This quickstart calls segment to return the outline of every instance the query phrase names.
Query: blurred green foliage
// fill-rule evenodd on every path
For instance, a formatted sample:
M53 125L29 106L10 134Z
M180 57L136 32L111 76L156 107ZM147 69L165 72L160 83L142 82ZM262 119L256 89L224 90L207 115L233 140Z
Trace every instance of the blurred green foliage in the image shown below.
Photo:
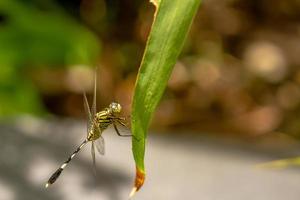
M58 67L69 66L73 64L85 64L90 65L94 63L100 52L100 44L97 38L90 32L65 13L51 1L33 1L25 2L18 0L11 0L7 1L0 1L0 106L0 116L13 115L21 112L32 113L41 113L42 109L37 92L27 77L24 68L27 68L26 72L28 72L28 68L39 67Z

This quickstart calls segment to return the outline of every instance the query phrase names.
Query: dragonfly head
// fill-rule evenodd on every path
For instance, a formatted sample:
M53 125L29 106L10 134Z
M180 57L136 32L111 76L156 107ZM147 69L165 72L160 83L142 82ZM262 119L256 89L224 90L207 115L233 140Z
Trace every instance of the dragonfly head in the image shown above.
M112 102L109 106L110 109L113 114L117 114L121 112L122 108L120 104L118 103Z

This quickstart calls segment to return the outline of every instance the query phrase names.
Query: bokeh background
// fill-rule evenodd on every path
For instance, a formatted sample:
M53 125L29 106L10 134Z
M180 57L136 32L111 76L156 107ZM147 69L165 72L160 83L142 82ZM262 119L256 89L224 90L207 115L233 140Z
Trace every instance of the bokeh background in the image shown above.
M216 193L225 194L237 186L230 187L225 180L232 178L236 170L246 174L243 180L253 176L250 172L243 172L250 160L256 163L279 158L299 155L300 113L300 2L296 0L283 1L257 0L208 0L203 2L195 18L183 50L176 64L165 93L154 116L150 133L160 133L150 137L148 162L152 171L157 170L157 174L152 176L162 180L160 173L172 173L153 164L156 160L164 161L172 159L176 154L185 165L176 172L185 173L194 164L190 171L205 170L211 169L208 163L205 168L199 155L210 155L206 159L212 159L211 166L222 165L224 155L215 152L230 151L228 159L235 163L243 163L237 170L225 165L224 186L220 183L219 190L214 190L216 180L221 176L210 179L209 176L193 184L207 187L203 194L208 199L219 199ZM43 181L79 142L84 128L83 92L92 95L95 66L98 79L97 99L98 109L105 107L113 100L122 103L126 117L130 114L130 106L136 77L155 9L148 1L128 0L26 0L0 1L0 100L1 136L4 142L4 148L1 152L0 192L7 195L1 199L76 199L82 192L72 196L47 193L37 184ZM130 140L121 145L118 137L113 137L112 142L128 153L126 158L120 158L122 165L127 165L125 174L112 172L101 173L106 166L98 167L100 175L109 183L106 187L108 199L123 199L132 182L134 165L130 153ZM293 171L281 176L259 172L264 179L254 179L248 185L249 189L258 182L271 185L268 193L254 199L270 199L279 198L296 199L299 194L296 189L287 194L284 189L294 187L296 182L289 173L298 174ZM177 199L188 198L183 194L172 194L181 191L173 188L188 187L183 183L184 177L179 175L178 179L166 183L168 191L155 199ZM33 161L41 164L44 171L37 168L31 169L32 176L43 176L34 180L37 185L29 186L32 182L24 166L30 166L30 162L22 156L32 157ZM141 199L154 199L148 194L159 195L161 187L157 186L157 180L150 181L146 195ZM77 164L84 169L89 168L88 153ZM77 185L70 175L66 194L75 193L70 185ZM225 196L221 199L247 199L247 196ZM273 186L282 190L272 189L272 183L283 181L282 177L286 178L285 184ZM192 189L190 199L197 199L202 195ZM121 165L116 161L108 161L107 168ZM119 189L118 184L125 185L119 196L114 191ZM87 182L85 188L94 188L95 183ZM111 157L123 152L116 150L112 150ZM151 154L151 145L159 149ZM171 144L175 144L176 150L170 152ZM263 182L277 176L276 181ZM263 193L262 188L257 186L258 194ZM85 198L96 199L97 194ZM242 191L250 196L253 191ZM242 157L250 158L242 162ZM216 174L213 170L206 173ZM11 174L5 172L13 169Z

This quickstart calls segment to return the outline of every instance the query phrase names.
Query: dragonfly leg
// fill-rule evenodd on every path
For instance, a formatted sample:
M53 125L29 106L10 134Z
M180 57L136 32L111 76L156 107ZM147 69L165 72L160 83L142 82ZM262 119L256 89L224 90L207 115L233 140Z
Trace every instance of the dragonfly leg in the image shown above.
M135 137L137 136L130 134L122 134L124 135L120 134L120 133L116 125L113 123L114 128L117 134L122 137L129 137L133 136L135 140L136 139L137 141L141 140ZM127 128L127 126L125 124L118 120L118 122L122 125Z
M118 135L122 137L130 137L134 135L131 134L121 134L118 129L116 125L114 123L113 125L115 130ZM121 122L118 121L120 124L126 127L128 127L126 125L121 123Z
M117 119L122 121L126 121L126 118L124 117L114 117Z
M126 123L126 119L122 117L117 117L115 118L118 123L123 126L127 128L130 128L126 125L125 121Z

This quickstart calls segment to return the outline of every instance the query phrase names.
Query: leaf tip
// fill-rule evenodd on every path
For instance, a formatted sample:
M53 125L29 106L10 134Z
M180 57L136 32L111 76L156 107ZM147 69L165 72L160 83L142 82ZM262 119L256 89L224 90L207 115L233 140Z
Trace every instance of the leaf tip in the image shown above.
M134 196L137 191L137 188L135 187L133 187L129 195L129 199L130 199Z
M158 0L150 0L150 4L151 2L157 9L158 7Z
M129 199L131 199L139 189L143 186L145 179L145 175L144 171L143 171L138 168L136 168L136 173L134 186L131 191L129 197Z

